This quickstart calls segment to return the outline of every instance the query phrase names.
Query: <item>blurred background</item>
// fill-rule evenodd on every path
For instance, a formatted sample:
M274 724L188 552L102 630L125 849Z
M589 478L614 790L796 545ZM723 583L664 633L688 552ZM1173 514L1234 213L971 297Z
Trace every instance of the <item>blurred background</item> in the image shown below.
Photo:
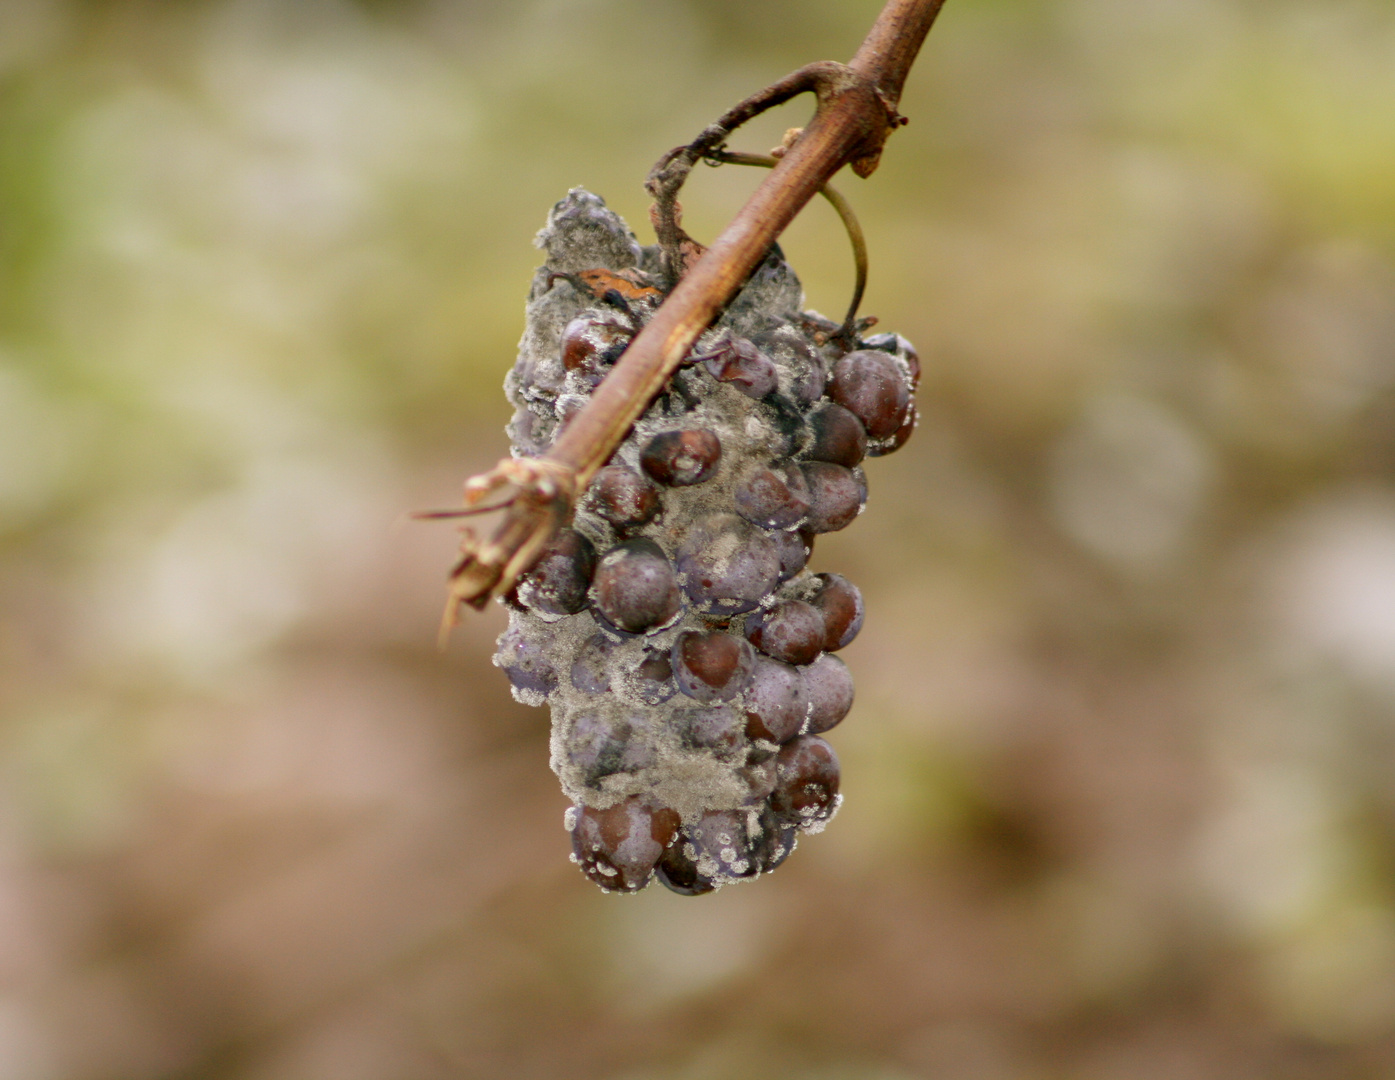
M0 1080L576 1078L606 1080L1271 1080L1395 1077L1395 6L1387 0L950 0L919 61L879 173L839 181L861 213L873 256L867 311L916 342L925 361L921 430L902 453L870 463L871 505L851 530L821 539L812 566L846 574L865 590L868 626L848 651L859 703L833 738L844 764L844 811L774 876L706 898L602 896L570 863L543 712L515 704L489 659L502 611L468 617L444 655L433 642L453 531L403 520L408 510L456 503L461 480L505 454L503 393L546 210L574 184L600 192L650 240L641 181L653 160L746 94L811 59L851 57L879 0L0 0ZM847 244L828 206L812 205L784 244L818 310L841 313L852 280ZM729 168L698 171L683 198L694 236L714 236L761 174ZM802 99L733 139L762 152L809 113Z

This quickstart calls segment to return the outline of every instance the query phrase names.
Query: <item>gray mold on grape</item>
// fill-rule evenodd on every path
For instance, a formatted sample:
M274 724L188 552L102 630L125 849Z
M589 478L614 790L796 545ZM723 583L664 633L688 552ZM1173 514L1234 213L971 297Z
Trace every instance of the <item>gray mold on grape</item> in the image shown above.
M628 634L598 616L593 602L577 614L563 615L527 607L527 587L511 598L509 639L529 643L531 661L551 666L557 686L545 694L534 686L514 687L515 697L529 704L549 703L552 713L551 765L572 802L599 812L633 797L675 811L688 831L709 815L726 813L742 820L751 845L765 844L767 869L788 854L787 830L825 822L776 822L768 805L776 745L745 735L746 696L706 704L681 691L653 705L654 686L636 673L646 658L671 649L683 631L723 631L744 641L744 610L767 609L781 598L809 599L822 583L805 569L782 583L768 572L775 534L735 516L737 488L756 466L795 467L812 437L804 418L822 396L828 373L846 350L828 340L826 319L802 312L799 280L775 247L715 325L702 335L692 354L710 353L736 335L757 341L776 368L778 388L760 401L717 379L701 362L680 369L610 460L641 473L640 450L657 434L687 428L707 428L721 441L721 457L712 476L687 486L661 485L661 509L644 524L615 528L584 498L571 526L593 544L598 564L617 544L642 538L656 544L679 573L683 604L673 620ZM544 453L572 408L591 391L580 370L566 371L559 356L562 331L576 317L639 328L657 306L657 292L623 302L597 296L572 274L593 269L621 271L643 291L644 267L656 266L656 249L642 249L627 225L596 196L575 188L552 211L537 239L548 259L533 279L517 360L504 385L516 413L508 428L515 457ZM706 580L719 581L739 560L754 558L750 572L734 576L769 586L755 599L714 597L678 569L680 551L713 525L733 525L703 541L712 557L701 561ZM694 735L694 711L734 708L738 733L709 744ZM713 884L747 876L754 864L713 869ZM910 383L897 337L885 336L883 350L896 358ZM787 515L778 521L791 536L807 518ZM573 664L584 654L576 685L571 676ZM800 731L817 711L811 701ZM600 649L593 640L600 633L611 645ZM743 548L741 534L755 537Z

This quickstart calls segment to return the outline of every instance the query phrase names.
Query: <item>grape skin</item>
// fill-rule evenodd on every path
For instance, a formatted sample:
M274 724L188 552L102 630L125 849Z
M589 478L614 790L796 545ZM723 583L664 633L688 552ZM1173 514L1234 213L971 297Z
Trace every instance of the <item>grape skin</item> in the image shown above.
M830 730L843 720L850 710L854 699L854 688L851 674L842 660L830 653L825 653L812 663L801 670L809 699L809 716L806 734L819 734Z
M780 562L779 550L769 536L732 514L718 513L701 519L690 528L677 553L677 568L684 576L684 590L692 602L702 610L713 614L732 615L753 610L773 589L779 578Z
M646 538L638 538L623 543L607 552L596 571L592 588L592 600L596 608L604 617L621 630L637 633L664 625L678 614L681 604L680 592L673 567L655 542Z
M771 657L794 665L811 663L826 647L825 642L829 635L823 614L812 604L793 599L780 601L767 610L748 616L745 626L746 638L757 648Z
M803 467L811 498L811 506L805 526L810 532L823 533L842 530L858 516L866 500L866 491L853 471L843 466L821 462L806 462Z
M686 695L702 702L728 701L740 694L749 680L755 663L754 653L749 643L735 636L719 631L690 631L679 633L672 650L671 661L677 687Z
M721 457L721 444L716 434L707 429L688 429L661 433L649 440L640 456L640 463L645 472L661 483L671 486L692 486L708 480L715 472Z
M678 815L670 809L647 807L639 797L631 797L609 808L598 810L589 806L576 807L572 832L574 857L586 876L605 891L635 892L647 885L664 850L675 842L680 823Z
M817 592L810 597L810 604L819 611L824 621L826 632L823 647L826 651L832 652L843 648L854 640L863 625L865 609L860 591L845 576L829 573L815 575L820 584Z

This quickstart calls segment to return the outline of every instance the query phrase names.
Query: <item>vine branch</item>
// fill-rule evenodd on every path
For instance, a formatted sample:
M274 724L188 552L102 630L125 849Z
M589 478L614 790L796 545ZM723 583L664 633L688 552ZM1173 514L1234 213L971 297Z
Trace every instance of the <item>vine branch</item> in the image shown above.
M505 459L495 470L467 481L462 515L503 508L504 519L489 541L465 530L461 558L451 574L443 631L454 625L461 602L480 608L492 597L508 592L572 515L576 500L665 384L702 332L714 321L795 215L845 164L864 179L876 169L887 136L906 119L896 112L907 76L944 0L888 0L858 51L847 65L825 60L805 66L735 106L690 143L667 153L650 173L646 186L655 199L654 222L672 291L551 448L538 459ZM757 115L806 91L816 94L816 113L729 225L702 254L681 229L676 194L696 163L706 157L717 158L731 132Z

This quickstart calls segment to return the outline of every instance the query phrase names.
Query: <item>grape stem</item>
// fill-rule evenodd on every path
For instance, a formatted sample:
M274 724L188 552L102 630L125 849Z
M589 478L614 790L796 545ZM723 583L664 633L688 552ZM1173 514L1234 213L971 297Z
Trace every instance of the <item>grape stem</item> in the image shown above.
M735 106L690 143L667 153L650 173L646 186L655 199L653 219L672 291L551 448L536 460L505 459L495 470L467 481L465 514L502 508L504 518L490 540L465 531L459 560L451 574L443 630L455 625L461 602L482 609L489 599L509 592L571 516L578 497L671 376L702 332L713 322L794 217L845 164L863 179L875 171L887 136L907 120L896 111L907 76L944 0L888 0L850 64L822 61L805 66ZM732 131L757 115L806 91L816 94L816 112L729 225L704 252L681 229L676 193L697 161L719 155Z

